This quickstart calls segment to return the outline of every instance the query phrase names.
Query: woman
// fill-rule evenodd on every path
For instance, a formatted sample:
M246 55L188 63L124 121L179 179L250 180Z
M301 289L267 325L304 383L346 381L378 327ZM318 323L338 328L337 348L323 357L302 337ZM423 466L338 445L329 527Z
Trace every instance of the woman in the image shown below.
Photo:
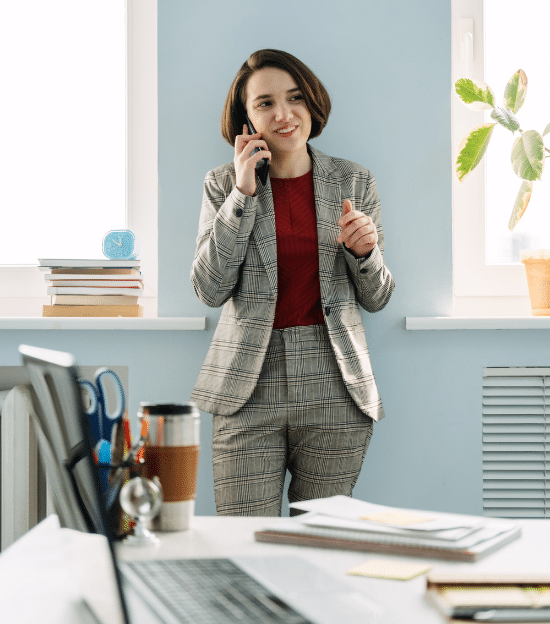
M383 261L383 240L378 193L371 173L359 165L325 155L307 143L322 132L330 112L330 99L322 84L302 62L286 52L266 49L253 53L240 69L227 96L222 119L222 134L235 148L234 161L211 171L206 175L196 254L190 277L199 299L211 307L225 306L191 398L205 411L213 414L213 467L217 513L228 515L280 515L284 480L287 468L291 476L288 493L290 502L341 494L351 495L372 434L372 423L384 417L374 379L358 305L372 313L386 306L395 284ZM263 186L255 172L256 164L265 157L270 161L269 178ZM246 113L257 132L248 132Z

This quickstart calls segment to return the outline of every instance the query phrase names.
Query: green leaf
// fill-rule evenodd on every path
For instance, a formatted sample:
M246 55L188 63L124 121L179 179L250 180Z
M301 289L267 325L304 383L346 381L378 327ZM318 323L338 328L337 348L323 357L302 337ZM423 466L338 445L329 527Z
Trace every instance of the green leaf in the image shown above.
M523 133L513 144L511 157L513 170L521 179L534 181L541 178L544 165L544 145L542 137L539 133L533 130L530 130Z
M491 110L494 106L494 95L491 89L486 83L479 81L474 81L470 79L462 78L455 83L455 91L462 101L472 110Z
M525 99L527 87L527 77L524 71L520 69L512 77L505 88L504 99L504 106L516 114L523 104Z
M544 136L550 132L550 122L546 127L542 135L543 136Z
M533 186L533 182L524 180L517 195L513 209L508 226L511 231L513 230L523 215L531 197Z
M497 123L488 123L475 127L461 142L459 146L459 153L456 162L456 174L459 180L463 181L466 176L479 164L486 150L494 128Z
M505 108L495 107L491 113L491 117L499 123L511 131L514 132L520 128L519 122L511 112Z

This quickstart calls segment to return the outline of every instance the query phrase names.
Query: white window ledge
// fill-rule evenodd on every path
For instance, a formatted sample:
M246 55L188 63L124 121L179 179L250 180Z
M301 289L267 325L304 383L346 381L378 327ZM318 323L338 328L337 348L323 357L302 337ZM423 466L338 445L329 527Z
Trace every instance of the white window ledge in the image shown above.
M172 330L206 330L206 317L181 317L127 318L122 317L112 318L54 317L0 317L0 330Z
M516 316L508 317L405 317L405 326L406 330L493 330L511 329L509 330L526 329L550 329L550 316L534 316L530 317Z

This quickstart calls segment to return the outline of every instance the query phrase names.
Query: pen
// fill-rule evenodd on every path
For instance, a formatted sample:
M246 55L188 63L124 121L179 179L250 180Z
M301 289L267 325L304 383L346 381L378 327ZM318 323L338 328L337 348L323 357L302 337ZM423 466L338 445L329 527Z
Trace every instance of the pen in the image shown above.
M130 424L129 420L126 414L126 416L123 420L124 433L125 437L125 442L126 450L129 450L131 447L131 435Z
M106 506L108 511L116 499L125 477L125 472L127 468L131 468L134 464L134 463L139 464L140 457L142 457L147 433L147 427L142 427L142 434L133 447L132 446L122 464L117 467L110 481L106 496Z
M548 622L550 618L550 608L498 608L481 610L465 609L454 609L452 617L477 622L497 622L501 623L510 622Z

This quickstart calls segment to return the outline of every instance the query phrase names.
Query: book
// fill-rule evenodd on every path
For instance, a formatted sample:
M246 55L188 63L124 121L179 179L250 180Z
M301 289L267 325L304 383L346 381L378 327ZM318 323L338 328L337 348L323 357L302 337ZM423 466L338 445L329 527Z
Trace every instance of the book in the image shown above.
M93 268L80 267L74 268L66 267L58 268L42 267L43 270L48 270L51 272L44 275L60 275L64 274L71 275L81 275L86 276L93 275L124 276L136 276L141 276L139 269L135 268L101 268L103 267ZM46 279L50 279L47 276Z
M49 268L61 268L65 267L70 268L136 268L140 266L140 260L110 260L106 258L102 258L98 259L38 259L39 264L39 268L43 270Z
M255 540L265 542L379 552L461 561L476 561L520 536L522 527L514 522L466 515L401 509L382 506L342 496L290 504L294 508L305 510L304 514L266 527L255 533Z
M432 572L427 576L426 597L447 618L457 621L529 622L550 622L550 574L533 574L493 573L489 572L479 573L452 571L450 572Z
M43 273L47 287L45 292L52 297L50 305L43 305L42 317L138 317L143 315L143 308L138 305L138 299L143 293L143 283L139 269L140 260L76 259L39 259L39 268Z
M52 304L69 306L74 305L84 305L88 306L99 305L113 305L117 306L124 305L136 305L138 301L138 296L116 295L65 295L61 294L52 296Z
M43 305L43 317L143 317L143 307L136 305L76 305L72 306L64 305Z
M130 287L126 288L112 287L69 287L51 286L47 288L47 295L118 295L139 296L143 294L143 287Z
M50 280L50 286L55 287L80 287L91 288L95 287L110 288L133 288L137 287L141 288L142 284L141 280L126 280L116 279L118 280L106 279L97 280L91 279L56 279L54 280Z
M72 273L66 272L56 273L50 272L43 275L45 281L57 282L70 280L73 281L84 281L89 282L93 281L110 282L142 282L142 277L138 271L136 275L122 274L100 273Z

